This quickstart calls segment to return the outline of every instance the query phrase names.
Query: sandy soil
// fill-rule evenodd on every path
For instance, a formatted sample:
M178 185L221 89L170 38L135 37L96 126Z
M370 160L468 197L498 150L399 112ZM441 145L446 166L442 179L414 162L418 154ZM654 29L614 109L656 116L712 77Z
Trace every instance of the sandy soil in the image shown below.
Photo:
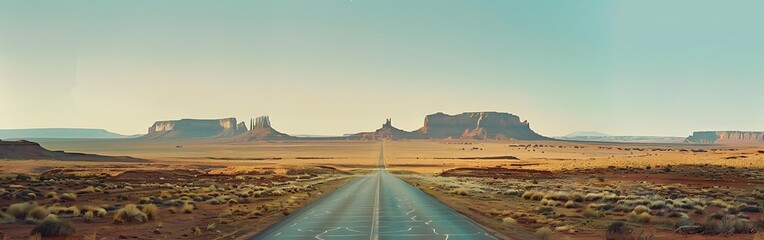
M764 184L764 147L737 147L685 145L625 144L542 141L523 142L509 141L417 140L419 141L386 141L386 163L389 169L425 191L481 223L509 235L534 233L540 227L561 228L555 235L575 239L601 239L609 223L621 220L634 230L645 230L661 239L720 239L722 235L676 234L672 232L676 218L665 216L670 211L682 211L698 224L714 213L748 204L763 206L762 199L754 197ZM144 163L31 160L0 160L0 179L22 173L55 177L53 182L4 179L1 189L15 193L32 189L39 195L36 201L43 205L56 203L43 195L49 191L61 193L75 191L88 185L101 186L102 192L80 194L76 201L59 201L62 206L102 205L112 207L106 216L86 223L81 217L62 217L75 223L78 238L95 233L108 239L123 237L142 239L168 238L227 239L251 235L337 186L354 174L362 174L376 165L380 143L376 141L326 141L231 143L193 141L171 142L144 142L132 140L46 140L39 143L52 150L137 157L150 160ZM581 193L617 193L617 201L643 196L664 200L699 199L697 204L703 207L703 215L693 215L692 210L675 208L651 209L654 221L643 223L629 221L629 212L603 211L601 220L582 217L590 204L605 204L598 200L577 202L577 208L553 207L553 215L539 214L538 209L544 207L539 200L524 199L521 193L530 191ZM161 219L141 224L113 224L112 217L117 208L131 203L140 204L141 199L174 190L172 199L188 196L209 195L209 185L219 186L221 194L237 199L237 204L209 204L209 199L198 201L192 214L169 213L175 206L159 205ZM0 235L11 233L14 239L23 239L35 225L21 222L0 225ZM271 192L292 185L309 186L298 192L276 195ZM235 196L240 186L252 191L264 191L260 196ZM761 217L761 213L734 213L747 217L753 224ZM23 202L22 198L0 200L0 206ZM517 224L507 224L501 220L509 216L516 217ZM736 234L734 239L751 239L753 234ZM723 201L730 206L712 206L711 200ZM200 227L201 236L194 236L193 227ZM302 178L313 179L305 183ZM634 205L620 204L630 208Z

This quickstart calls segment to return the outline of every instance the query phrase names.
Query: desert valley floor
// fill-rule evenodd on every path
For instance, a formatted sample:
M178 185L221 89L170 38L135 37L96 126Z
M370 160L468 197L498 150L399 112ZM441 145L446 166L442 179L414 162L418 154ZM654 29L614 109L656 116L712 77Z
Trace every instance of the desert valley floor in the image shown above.
M671 144L628 144L556 141L388 140L384 142L384 163L389 173L426 193L503 238L520 239L762 239L754 232L764 230L764 148ZM62 160L0 160L0 237L7 239L27 239L33 230L44 231L38 224L51 214L76 232L72 236L51 239L248 239L305 206L349 182L373 174L380 160L382 141L341 140L333 141L294 141L233 143L204 141L73 140L38 139L47 149L115 156L126 156L148 160L141 162L117 162Z

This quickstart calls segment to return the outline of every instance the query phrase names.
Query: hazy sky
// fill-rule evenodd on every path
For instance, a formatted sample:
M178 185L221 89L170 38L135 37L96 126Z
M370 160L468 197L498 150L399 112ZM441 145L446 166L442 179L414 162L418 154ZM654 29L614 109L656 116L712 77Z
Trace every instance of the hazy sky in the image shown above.
M616 135L688 135L695 130L764 130L764 1L639 0L635 1L507 1L442 1L391 0L297 1L62 1L0 0L0 128L73 127L101 128L125 134L142 133L156 120L235 117L245 121L257 115L270 115L275 129L291 134L337 134L375 130L390 116L395 126L409 131L421 127L424 115L436 112L501 111L517 114L541 134L555 136L581 130L594 130Z

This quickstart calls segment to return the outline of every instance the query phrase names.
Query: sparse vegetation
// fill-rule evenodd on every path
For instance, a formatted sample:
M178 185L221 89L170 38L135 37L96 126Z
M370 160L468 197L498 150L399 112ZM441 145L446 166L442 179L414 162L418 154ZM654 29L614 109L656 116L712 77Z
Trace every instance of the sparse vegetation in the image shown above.
M125 223L130 222L145 223L148 219L147 215L140 210L135 204L129 204L115 212L113 220L114 220L114 223Z
M64 236L68 236L74 234L76 230L74 226L71 222L63 220L58 219L55 215L48 215L39 225L32 229L30 235L36 235L38 234L43 237Z

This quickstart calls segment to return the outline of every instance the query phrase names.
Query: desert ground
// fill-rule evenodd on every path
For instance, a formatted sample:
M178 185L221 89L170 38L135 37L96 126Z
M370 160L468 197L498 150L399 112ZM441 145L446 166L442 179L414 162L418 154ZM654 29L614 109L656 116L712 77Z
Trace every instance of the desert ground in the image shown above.
M481 224L507 236L531 235L545 239L754 239L755 232L764 230L762 210L764 203L764 147L738 147L707 145L687 145L623 144L553 141L387 140L385 144L385 163L392 173ZM148 159L147 163L35 160L0 160L0 235L6 239L26 239L34 232L71 230L72 235L56 239L246 239L355 177L367 174L378 163L380 141L301 141L234 143L201 141L75 140L41 140L36 140L48 149Z

